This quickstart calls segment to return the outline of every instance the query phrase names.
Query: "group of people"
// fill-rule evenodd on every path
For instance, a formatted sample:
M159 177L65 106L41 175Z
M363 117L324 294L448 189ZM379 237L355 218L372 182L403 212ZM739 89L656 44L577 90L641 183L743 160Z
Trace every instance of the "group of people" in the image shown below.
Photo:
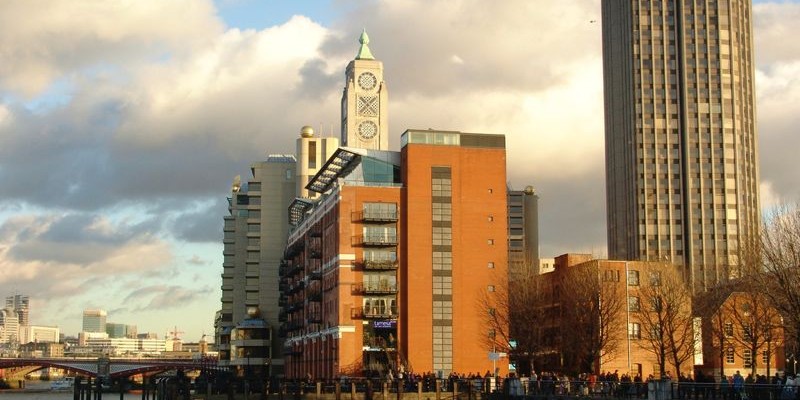
M724 396L725 400L800 400L800 378L789 374L782 378L778 372L770 379L764 375L756 374L756 377L749 373L746 378L741 375L739 370L735 374L729 377L723 375L720 384L720 388Z

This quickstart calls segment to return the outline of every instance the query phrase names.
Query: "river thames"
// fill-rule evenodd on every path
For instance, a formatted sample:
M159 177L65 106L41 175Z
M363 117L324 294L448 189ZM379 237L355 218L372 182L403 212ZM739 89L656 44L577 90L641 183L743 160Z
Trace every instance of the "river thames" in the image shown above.
M50 382L40 381L25 381L26 390L8 390L0 392L0 397L4 400L73 400L73 393L71 390L59 391L50 391ZM103 393L103 400L119 400L119 393ZM124 400L140 400L142 395L135 393L128 393L124 395Z

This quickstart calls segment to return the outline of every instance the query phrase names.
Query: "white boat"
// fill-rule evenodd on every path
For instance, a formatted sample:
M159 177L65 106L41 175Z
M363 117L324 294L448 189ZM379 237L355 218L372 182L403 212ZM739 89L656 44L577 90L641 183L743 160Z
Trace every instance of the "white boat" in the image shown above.
M72 390L74 386L74 377L63 377L58 379L51 382L50 389L54 391L59 391Z

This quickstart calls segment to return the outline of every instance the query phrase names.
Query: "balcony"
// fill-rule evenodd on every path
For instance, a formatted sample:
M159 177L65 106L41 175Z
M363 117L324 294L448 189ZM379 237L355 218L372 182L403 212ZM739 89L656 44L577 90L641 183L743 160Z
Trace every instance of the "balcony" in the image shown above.
M397 310L397 306L393 307L357 307L351 308L351 319L390 319L398 317Z
M393 260L388 259L384 260L360 260L355 264L360 267L364 270L394 270L398 268L398 260Z
M322 313L315 313L317 314L313 314L309 315L308 319L308 323L313 324L321 324L323 321L321 314Z
M352 245L373 246L393 246L397 245L397 234L376 234L374 235L353 236Z
M313 259L319 259L322 257L322 253L321 250L317 249L311 249L309 252L309 257Z
M375 222L393 222L398 220L398 213L395 209L395 211L358 211L352 213L352 221Z
M352 294L360 295L367 294L393 294L397 293L397 285L388 283L363 283L359 284L354 284L351 290Z
M322 278L322 271L318 270L313 270L315 271L311 271L308 276L309 280L321 280Z
M321 302L322 300L322 292L320 291L316 291L311 293L307 296L307 299L311 302Z

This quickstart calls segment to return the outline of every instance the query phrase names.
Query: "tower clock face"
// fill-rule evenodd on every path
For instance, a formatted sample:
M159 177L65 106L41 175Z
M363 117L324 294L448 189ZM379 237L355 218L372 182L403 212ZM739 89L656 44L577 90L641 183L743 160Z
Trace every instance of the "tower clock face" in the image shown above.
M362 121L358 126L358 134L362 139L367 140L374 138L377 134L378 130L378 125L371 121Z
M358 84L362 89L367 90L372 90L377 84L377 79L373 73L369 72L365 72L360 74L358 78Z

